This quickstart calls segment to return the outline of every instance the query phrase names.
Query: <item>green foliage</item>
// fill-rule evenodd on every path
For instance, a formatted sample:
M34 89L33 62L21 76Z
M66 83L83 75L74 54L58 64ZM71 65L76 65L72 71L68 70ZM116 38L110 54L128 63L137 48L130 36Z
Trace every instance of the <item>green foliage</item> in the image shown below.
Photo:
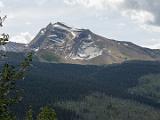
M16 116L11 112L10 111L10 107L15 104L21 101L22 98L20 94L20 90L16 88L16 81L24 78L26 71L32 61L32 53L29 53L21 63L19 66L15 67L6 63L3 67L1 72L0 73L0 120L16 120ZM37 118L39 120L56 120L56 114L54 110L50 108L46 107L44 107L39 114ZM2 33L0 37L0 45L4 45L7 44L9 37L9 36L10 35ZM31 107L30 107L28 112L27 112L25 120L33 120L33 112ZM6 18L6 16L4 17L0 17L0 27L4 26L3 25L3 22ZM5 56L4 54L3 56Z
M0 45L4 45L8 42L9 36L10 35L4 33L0 35ZM7 17L8 16L3 16L5 17L0 17L0 27L4 26L3 25L3 23Z
M9 36L10 35L6 34L3 33L0 38L0 45L4 45L8 42Z
M140 104L140 103L129 100L124 100L122 99L109 96L106 95L101 93L95 93L84 97L84 98L78 101L72 101L58 102L56 105L60 107L62 109L68 110L73 112L77 115L76 117L74 116L71 118L69 119L74 120L159 120L160 118L160 110L157 110L149 106Z
M47 107L45 107L41 109L41 111L37 117L37 120L57 120L55 111L51 108Z
M29 54L19 67L15 67L11 65L7 64L4 64L3 68L0 75L0 117L2 117L2 119L6 119L6 116L11 116L9 117L13 116L10 112L9 107L19 102L22 98L20 94L20 90L16 88L16 81L22 79L23 79L25 73L27 69L30 65L32 54Z
M33 111L31 106L30 105L28 112L27 112L25 120L33 120Z
M38 56L37 56L39 60L40 58L40 61L51 62L60 62L61 60L61 58L53 53L53 52L42 50L44 51L40 51Z
M159 107L157 103L146 98L140 97L136 95L128 93L128 89L136 86L138 82L139 78L145 75L153 73L160 73L160 62L144 62L126 63L114 65L104 66L75 65L65 64L54 64L34 62L33 63L31 70L28 75L23 82L19 82L18 85L24 88L25 93L25 97L20 105L16 106L17 110L17 113L20 117L19 113L24 111L25 105L31 105L36 113L38 112L40 107L46 105L52 105L52 108L55 108L56 113L59 120L71 120L71 117L74 116L74 111L67 110L59 109L53 105L58 101L67 101L72 100L70 101L76 100L74 101L80 102L78 100L84 96L88 95L92 92L104 93L109 96L112 95L114 99L114 97L124 99L129 99L132 101L137 101L145 105L149 105L153 107ZM22 119L23 116L19 118Z
M140 78L137 85L134 87L129 89L129 92L133 94L143 96L154 100L158 102L160 102L160 74L149 74L151 75L146 75Z
M15 82L16 84L16 80L22 79L24 77L24 73L29 65L30 65L31 59L31 55L28 55L26 59L22 62L23 64L16 68L13 66L6 63L3 67L0 73L0 119L3 120L11 120L15 119L15 118L14 114L13 116L9 109L10 107L11 106L15 104L21 100L21 96L19 95L19 91L16 87ZM8 41L9 37L10 36L3 33L0 38L0 45L5 45ZM0 17L1 22L0 23L1 28L3 23L3 22L6 18L6 15L4 18Z
M37 116L37 120L57 120L55 111L51 108L46 106L42 108L41 109L41 110L39 114ZM26 114L25 120L34 120L33 117L33 111L31 106L30 105L29 109Z
M0 112L4 113L2 114L0 114L0 120L16 120L16 117L13 115L8 111L5 110L7 109L0 108Z

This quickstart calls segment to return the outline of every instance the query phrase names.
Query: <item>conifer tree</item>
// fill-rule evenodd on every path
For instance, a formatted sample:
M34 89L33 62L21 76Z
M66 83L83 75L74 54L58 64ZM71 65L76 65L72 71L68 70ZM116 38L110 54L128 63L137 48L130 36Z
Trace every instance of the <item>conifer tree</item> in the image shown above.
M51 108L46 106L47 107L43 107L37 117L37 120L57 120L55 111Z
M30 105L28 112L27 112L25 120L33 120L33 111L31 106Z
M18 103L22 100L22 96L20 95L20 91L16 86L16 81L24 78L26 71L30 65L32 61L32 53L29 53L26 57L20 64L20 65L15 67L15 66L7 64L7 63L4 64L0 72L0 120L16 120L16 116L11 112L10 107ZM56 114L54 110L48 107L44 107L38 115L37 118L37 120L57 120L56 118ZM4 33L0 35L0 45L6 45L9 39L9 35ZM25 120L33 120L33 112L31 107L30 107L28 112L27 112ZM0 27L4 26L3 25L3 23L6 18L6 16L2 17L0 17ZM2 54L0 56L4 56L6 55Z
M22 98L20 95L20 89L19 91L16 87L16 81L19 80L23 79L25 73L28 67L29 67L32 60L32 54L28 54L28 55L25 59L19 66L15 67L6 63L3 65L1 66L3 66L0 73L0 120L15 120L16 118L10 110L10 107L15 104L19 102ZM0 45L6 45L9 39L9 35L4 33L0 35ZM6 18L6 16L4 17L0 17L0 25L2 28L3 24L3 23Z

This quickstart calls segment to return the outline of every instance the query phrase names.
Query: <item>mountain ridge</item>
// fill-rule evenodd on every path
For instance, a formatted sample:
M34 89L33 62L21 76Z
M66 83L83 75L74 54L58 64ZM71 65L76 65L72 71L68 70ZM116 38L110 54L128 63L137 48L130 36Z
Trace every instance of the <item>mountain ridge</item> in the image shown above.
M160 60L160 50L155 50L147 48L141 47L133 43L124 41L118 41L106 38L102 36L98 35L94 33L88 29L83 29L73 28L68 26L63 23L59 22L55 23L51 23L46 26L47 27L42 28L32 41L28 44L27 49L35 52L35 55L38 59L39 60L43 62L57 62L64 63L85 64L106 64L119 63L130 60Z

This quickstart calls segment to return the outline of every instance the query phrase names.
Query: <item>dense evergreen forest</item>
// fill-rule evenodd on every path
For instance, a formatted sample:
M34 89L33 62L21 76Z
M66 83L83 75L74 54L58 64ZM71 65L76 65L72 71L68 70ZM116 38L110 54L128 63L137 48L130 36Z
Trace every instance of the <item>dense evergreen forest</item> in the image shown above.
M21 81L17 82L18 87L24 90L23 99L21 103L12 108L19 117L20 120L23 118L29 106L31 105L35 114L39 113L39 108L40 108L46 105L50 106L55 109L58 119L59 120L107 120L105 119L114 120L152 120L150 119L156 120L160 119L159 115L160 111L159 94L160 86L158 77L160 73L160 62L137 61L127 62L121 64L105 65L98 66L66 64L42 63L35 60L29 70L25 79ZM17 59L14 61L7 61L10 63L15 64ZM17 56L19 61L22 56Z
M107 120L105 119L114 120L160 120L160 105L159 101L160 95L160 84L159 80L160 72L160 62L139 61L135 61L125 62L121 64L105 65L98 66L94 65L83 65L67 64L45 63L39 62L34 58L31 66L26 73L25 79L17 82L17 87L24 90L22 94L23 98L21 102L17 105L13 106L12 109L18 117L17 119L21 120L24 119L27 110L31 105L33 110L33 115L36 116L40 112L40 108L47 105L55 109L57 114L58 120ZM7 57L3 58L1 61L2 65L4 61L10 64L16 65L20 61L24 59L23 54L7 53Z

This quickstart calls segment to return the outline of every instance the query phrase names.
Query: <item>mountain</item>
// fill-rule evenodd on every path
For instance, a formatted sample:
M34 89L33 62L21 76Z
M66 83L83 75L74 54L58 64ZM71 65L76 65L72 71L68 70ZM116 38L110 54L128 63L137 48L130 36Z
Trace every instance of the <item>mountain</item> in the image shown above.
M6 57L0 58L0 67L6 62L15 66L21 62L24 58L24 54L30 50L34 51L35 55L32 64L28 70L26 77L22 80L16 82L16 86L24 91L23 100L17 105L12 108L14 112L18 116L18 120L23 120L28 106L32 106L34 112L33 116L38 113L40 108L45 105L49 106L55 109L59 120L104 120L108 119L117 120L158 120L160 117L160 100L159 102L160 94L160 62L154 60L160 60L160 51L141 47L129 42L111 40L98 35L86 29L78 29L70 27L60 22L53 24L51 23L46 27L41 30L30 44L26 45L9 42L9 43L1 48L1 50L6 51ZM102 65L87 65L65 64L60 64L63 63L92 64L101 64L120 63L122 64ZM128 60L147 60L145 61L126 61ZM51 62L62 62L57 64ZM51 63L45 63L50 61Z
M13 52L18 52L16 53L20 52L24 52L27 48L28 49L26 45L24 44L17 43L13 42L8 42L7 44L2 46L1 44L0 49L0 51Z
M120 41L118 41L106 38L96 34L87 29L79 29L70 27L62 23L58 22L53 24L51 23L46 27L40 30L40 31L37 35L29 45L30 49L34 50L36 53L36 55L40 61L53 62L71 63L84 64L103 64L120 63L124 61L133 60L160 60L160 50L154 50L146 48L141 47L130 42Z
M160 50L154 50L146 48L141 47L130 42L112 40L98 35L87 29L83 29L73 28L68 26L63 23L59 22L53 24L51 23L44 28L40 30L40 31L32 41L27 45L16 43L10 42L4 46L0 46L0 50L10 52L17 52L15 53L23 52L34 51L36 60L43 62L53 62L62 63L83 64L105 64L120 63L124 61L135 60L160 60Z

